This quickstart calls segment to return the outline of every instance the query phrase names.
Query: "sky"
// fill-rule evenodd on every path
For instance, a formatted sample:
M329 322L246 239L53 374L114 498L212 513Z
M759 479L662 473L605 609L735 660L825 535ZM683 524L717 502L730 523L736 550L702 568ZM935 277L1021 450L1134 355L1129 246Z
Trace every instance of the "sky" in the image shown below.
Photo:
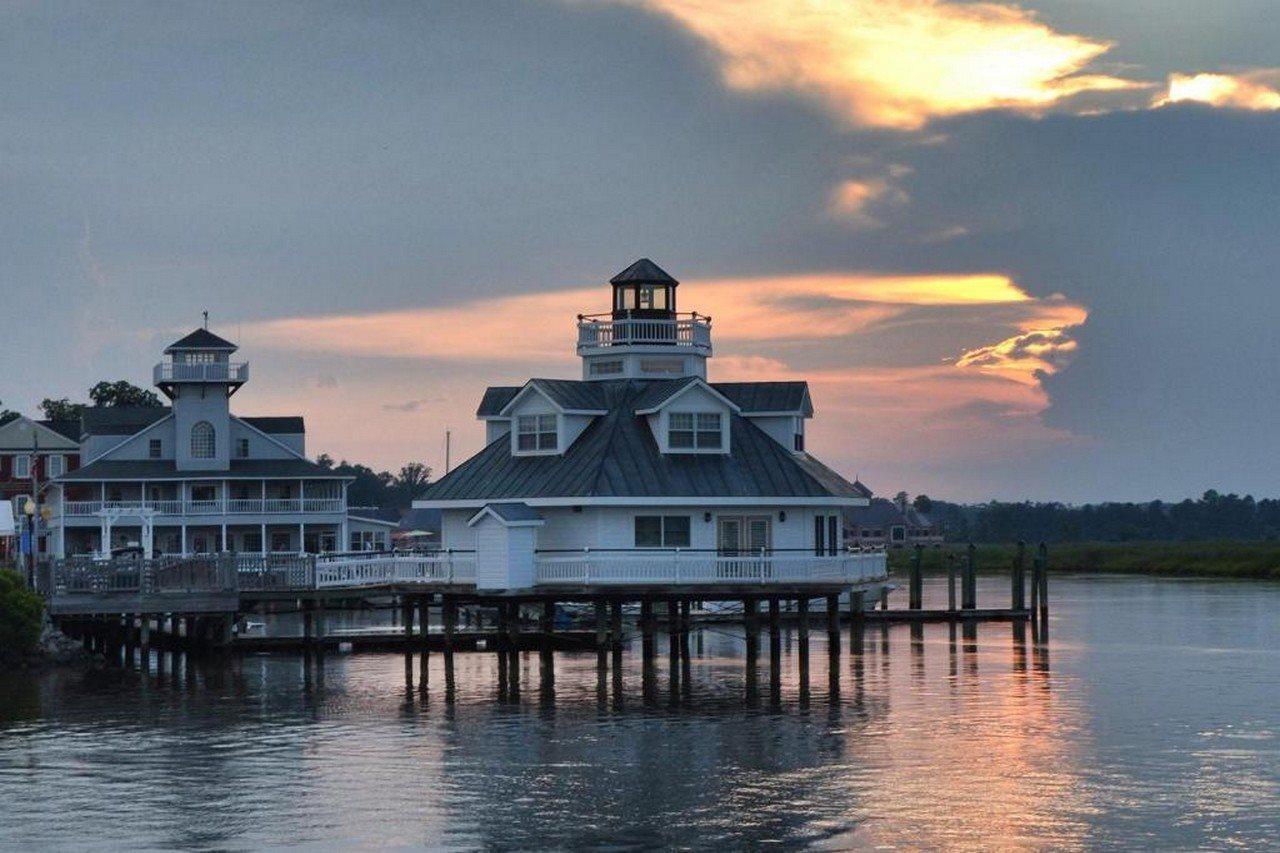
M101 378L147 383L161 348L211 315L210 328L240 344L253 376L232 402L241 415L304 414L310 451L389 468L417 459L443 470L445 429L451 430L455 464L484 442L474 411L486 384L519 384L531 376L578 377L573 316L608 308L607 278L644 255L680 279L680 308L713 316L712 380L807 379L815 402L808 449L883 495L903 489L945 499L1135 500L1195 496L1207 489L1276 495L1280 362L1280 203L1280 19L1271 0L1033 0L1021 4L935 0L482 0L364 3L0 3L0 325L2 405L33 413L42 397L80 397Z

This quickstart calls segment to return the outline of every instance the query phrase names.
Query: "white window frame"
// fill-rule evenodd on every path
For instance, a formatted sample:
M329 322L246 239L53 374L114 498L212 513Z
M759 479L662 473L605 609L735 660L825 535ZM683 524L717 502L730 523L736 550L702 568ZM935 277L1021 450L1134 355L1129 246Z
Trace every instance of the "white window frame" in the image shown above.
M662 419L662 441L666 453L712 453L725 454L729 452L728 418L727 413L722 410L684 410L664 411ZM700 436L713 431L702 427L703 418L714 417L718 419L719 444L713 446L700 443ZM674 446L671 441L672 431L692 432L692 446ZM684 418L691 417L690 429L673 430L672 417Z
M213 459L217 457L216 429L211 422L203 420L192 425L190 436L190 443L191 459ZM206 427L208 432L208 453L200 452L205 449L202 443L198 452L197 447L197 430L202 427Z
M45 469L45 478L50 479L60 476L66 472L66 459L64 454L50 454L46 456ZM55 459L57 469L55 472Z
M236 459L246 459L250 458L251 450L250 440L246 437L238 437L236 440Z
M13 457L13 478L16 480L29 479L31 476L31 454L15 454Z
M693 523L692 516L680 513L660 514L647 512L633 516L633 548L647 550L675 550L692 548ZM658 519L659 545L641 545L638 541L638 525L641 518ZM674 519L682 519L685 524L685 531L688 536L687 541L682 545L668 544L668 521Z
M513 454L518 455L554 455L559 453L561 441L560 417L554 413L530 413L515 415L513 419L512 440ZM521 436L534 436L534 446L530 448L521 448ZM551 447L543 446L544 438L549 435L554 437L554 441ZM550 429L546 428L550 423Z
M152 438L148 440L148 458L153 459L163 459L163 441L159 438Z

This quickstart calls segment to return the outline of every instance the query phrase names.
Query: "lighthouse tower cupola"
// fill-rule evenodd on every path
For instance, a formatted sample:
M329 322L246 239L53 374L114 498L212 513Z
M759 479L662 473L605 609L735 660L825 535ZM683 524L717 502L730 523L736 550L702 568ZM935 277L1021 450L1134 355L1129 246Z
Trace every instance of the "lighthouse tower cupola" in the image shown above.
M625 378L656 379L690 376L706 377L706 360L711 354L710 317L695 313L678 314L676 293L679 282L648 258L641 258L610 279L612 291L612 309L608 314L578 315L578 353L583 359L583 379L600 380Z
M248 379L248 364L230 361L232 354L239 348L202 326L164 349L165 360L155 366L153 383L171 400L176 433L175 458L178 470L228 470L230 466L230 424L229 399Z

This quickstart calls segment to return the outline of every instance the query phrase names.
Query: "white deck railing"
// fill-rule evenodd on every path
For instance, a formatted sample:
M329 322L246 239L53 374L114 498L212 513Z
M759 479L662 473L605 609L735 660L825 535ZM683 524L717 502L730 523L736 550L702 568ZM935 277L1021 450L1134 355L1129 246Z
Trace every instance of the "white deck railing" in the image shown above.
M158 500L66 501L61 504L61 514L66 517L94 516L103 509L118 509L127 511L150 510L159 515L183 516L282 514L315 513L341 513L346 509L342 498L310 498L300 499L269 498L265 499L229 499L225 503L220 500L202 501ZM53 508L56 514L59 510L56 503Z
M578 324L578 350L636 344L677 346L707 350L711 348L710 320L702 316L685 319L668 320L656 319L629 319L607 320L581 319Z
M583 552L575 555L537 554L535 561L535 583L539 585L596 585L615 586L661 584L752 584L855 583L883 579L888 571L884 552L854 553L826 556L803 554L777 554L757 556L725 556L709 553L685 552L661 552L629 554Z
M353 588L405 583L442 584L469 584L475 581L476 567L474 554L442 554L429 556L381 554L368 557L346 556L329 560L323 558L317 561L315 569L315 588Z
M153 384L172 382L226 382L243 383L248 381L249 367L247 363L217 362L189 364L184 363L162 362L155 365L153 372Z

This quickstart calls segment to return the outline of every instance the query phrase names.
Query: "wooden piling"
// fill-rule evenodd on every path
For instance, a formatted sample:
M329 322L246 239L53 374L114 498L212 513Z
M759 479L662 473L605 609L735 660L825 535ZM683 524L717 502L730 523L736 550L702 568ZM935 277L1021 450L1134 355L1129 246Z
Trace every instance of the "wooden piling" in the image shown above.
M1018 540L1012 569L1011 586L1011 610L1023 610L1025 606L1025 560L1026 544L1024 540Z
M654 632L655 633L653 605L651 600L646 599L641 602L640 609L640 624L642 639L642 667L647 669L652 667L655 648Z
M746 652L748 657L753 659L758 656L759 631L758 602L753 596L743 599L743 621L746 644Z
M954 553L948 552L946 560L947 564L948 582L948 610L953 611L957 610L956 578L956 558Z
M976 547L971 541L967 548L962 588L962 608L968 610L976 609L977 605L976 584Z
M910 567L909 584L909 609L918 610L922 608L922 573L923 545L917 544L914 551L914 556Z
M680 614L679 618L680 624L680 652L685 665L687 666L690 658L690 644L689 644L691 628L691 604L689 600L685 599L680 602Z
M1040 584L1039 607L1041 612L1040 617L1042 622L1047 621L1049 606L1048 577L1048 551L1047 544L1042 541L1039 545L1038 549Z
M610 613L610 647L615 655L620 654L622 647L622 600L615 600L611 602Z
M849 646L851 655L861 655L863 650L866 615L866 602L865 591L852 591L850 595L850 642Z
M602 599L596 601L594 606L595 614L596 640L597 651L604 652L607 648L607 603Z
M428 629L430 617L430 605L432 601L432 595L418 596L418 610L420 630L421 647L419 665L419 690L424 693L429 689L429 636ZM323 614L323 602L319 613Z
M519 682L519 666L520 662L519 649L520 617L520 602L512 602L508 607L507 628L508 664L510 668L509 683L512 695L518 695L520 687Z
M802 693L807 692L809 683L809 601L808 597L802 596L797 602L798 636L798 658L800 689Z
M839 656L840 650L839 609L839 594L826 596L826 608L828 643L828 652L831 657L835 658Z
M455 685L454 678L454 638L457 620L457 605L452 596L445 596L443 603L444 631L444 649L445 679L447 695L451 695Z

